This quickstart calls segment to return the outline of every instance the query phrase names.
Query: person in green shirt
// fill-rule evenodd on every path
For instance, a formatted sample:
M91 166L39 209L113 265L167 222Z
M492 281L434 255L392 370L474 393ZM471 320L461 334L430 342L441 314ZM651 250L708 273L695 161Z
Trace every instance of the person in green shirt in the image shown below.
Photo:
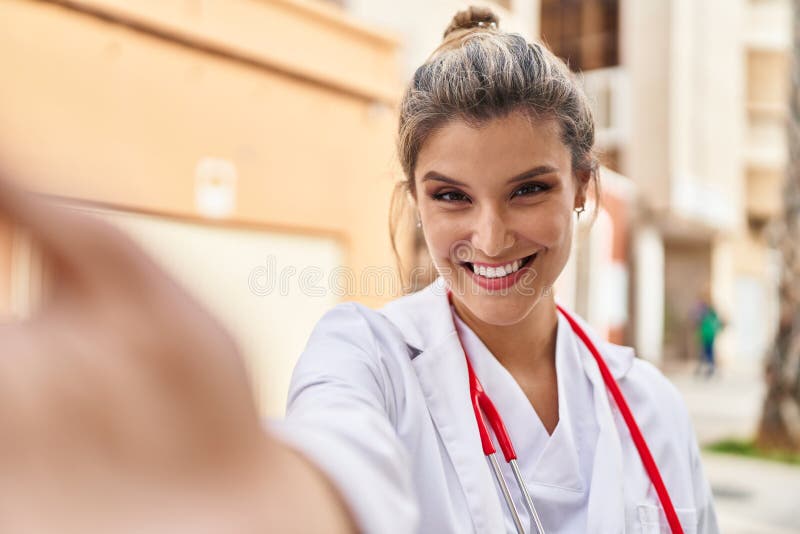
M714 374L716 367L715 360L714 345L715 339L718 333L722 328L722 324L716 311L710 303L710 298L704 296L699 303L698 310L696 317L696 331L701 350L701 358L696 372L699 373L705 368L705 374L708 379Z

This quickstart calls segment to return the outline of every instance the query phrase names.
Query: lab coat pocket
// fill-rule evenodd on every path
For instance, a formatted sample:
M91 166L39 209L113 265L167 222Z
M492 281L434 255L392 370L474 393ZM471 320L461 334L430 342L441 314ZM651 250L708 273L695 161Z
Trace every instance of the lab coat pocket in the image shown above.
M671 530L667 519L665 515L661 510L659 506L647 503L637 505L636 510L637 528L632 529L634 534L671 534ZM695 508L677 508L676 512L684 534L696 534L697 528L697 513Z

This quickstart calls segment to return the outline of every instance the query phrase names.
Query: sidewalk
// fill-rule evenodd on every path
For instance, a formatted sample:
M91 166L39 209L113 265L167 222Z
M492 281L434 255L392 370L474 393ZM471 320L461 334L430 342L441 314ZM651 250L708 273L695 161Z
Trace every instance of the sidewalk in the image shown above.
M709 379L695 375L693 365L665 371L668 377L681 392L691 416L700 446L728 438L751 438L757 430L764 394L764 387L761 368L755 364L747 365L741 364L737 367L721 369Z
M731 455L703 452L704 467L715 497L715 504L722 534L800 534L800 467ZM694 376L691 368L671 370L667 375L683 394L701 446L726 438L751 438L757 428L764 391L760 366L742 366L725 369L708 381Z
M711 484L721 532L725 534L800 534L800 467L724 454L706 453L703 456L706 474Z

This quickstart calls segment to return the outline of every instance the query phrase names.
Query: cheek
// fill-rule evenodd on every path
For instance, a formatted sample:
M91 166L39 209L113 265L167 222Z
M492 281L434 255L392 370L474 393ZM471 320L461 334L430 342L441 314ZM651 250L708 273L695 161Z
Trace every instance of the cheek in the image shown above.
M459 233L458 228L451 224L442 224L437 221L436 222L430 221L428 224L423 226L423 234L430 254L433 260L440 264L442 260L446 261L450 259L450 252L453 247L458 245L463 239Z
M565 210L561 205L556 205L546 210L542 210L534 215L525 217L522 226L524 229L524 237L528 240L541 245L550 249L555 249L560 247L565 243L571 243L573 229L572 210Z

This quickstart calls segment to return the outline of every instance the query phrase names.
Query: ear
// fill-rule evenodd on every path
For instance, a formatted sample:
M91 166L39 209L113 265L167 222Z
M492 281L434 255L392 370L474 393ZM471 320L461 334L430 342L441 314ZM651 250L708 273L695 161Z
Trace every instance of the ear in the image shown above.
M416 210L418 208L417 206L417 202L416 191L412 191L410 188L406 188L406 192L407 200L409 204L412 208Z
M576 189L574 205L575 209L585 206L588 189L592 176L592 170L581 170L575 172L576 184L577 185Z

